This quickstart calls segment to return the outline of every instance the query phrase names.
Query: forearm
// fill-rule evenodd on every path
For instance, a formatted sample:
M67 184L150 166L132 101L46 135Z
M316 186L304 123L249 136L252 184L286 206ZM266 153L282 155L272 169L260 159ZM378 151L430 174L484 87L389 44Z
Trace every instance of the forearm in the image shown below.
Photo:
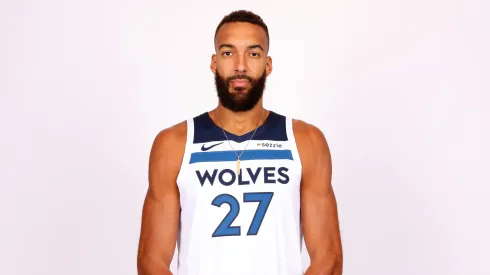
M140 240L137 257L138 275L171 275L170 269L170 265L173 258L176 241L178 222L178 205L175 203L170 203L173 197L167 197L167 203L164 205L149 196L144 207Z
M172 274L170 270L170 264L168 263L163 259L157 260L150 257L149 257L142 256L138 258L137 270L138 268L138 275L172 275Z
M316 255L310 258L311 263L308 269L306 270L305 275L342 275L343 265L342 255L341 252L330 252L323 255Z
M343 256L339 225L333 193L329 195L319 196L309 194L308 199L308 204L304 204L303 228L306 245L309 253L311 263L309 272L304 275L342 275Z

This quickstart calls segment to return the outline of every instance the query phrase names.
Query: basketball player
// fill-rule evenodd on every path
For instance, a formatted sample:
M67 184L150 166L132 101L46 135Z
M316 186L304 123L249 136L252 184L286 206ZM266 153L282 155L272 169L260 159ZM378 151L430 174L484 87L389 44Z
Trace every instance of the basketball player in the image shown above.
M226 16L218 26L215 35L215 48L210 67L214 75L219 102L216 108L163 130L156 136L150 153L149 170L149 188L144 204L138 258L138 274L143 275L156 275L171 274L169 267L178 244L178 275L303 275L301 253L303 236L311 261L305 275L342 275L342 252L335 195L331 185L331 158L327 143L320 129L305 122L287 117L263 108L262 97L266 81L272 70L272 61L269 55L269 30L260 17L248 11L237 11Z

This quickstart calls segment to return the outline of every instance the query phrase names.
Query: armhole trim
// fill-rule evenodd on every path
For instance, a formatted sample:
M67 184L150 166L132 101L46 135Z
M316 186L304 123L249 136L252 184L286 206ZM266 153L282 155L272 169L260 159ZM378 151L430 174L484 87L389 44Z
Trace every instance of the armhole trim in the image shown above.
M289 117L286 117L286 131L288 140L288 144L289 142L291 148L290 149L292 153L294 162L298 165L298 168L301 173L302 169L302 166L300 157L294 133L293 126L293 119Z
M184 154L182 160L181 166L178 174L176 182L179 187L179 182L182 182L183 178L186 173L186 169L190 160L191 151L190 148L191 148L194 141L194 120L195 119L191 118L186 120L186 132L187 130L186 137L186 141L184 150Z

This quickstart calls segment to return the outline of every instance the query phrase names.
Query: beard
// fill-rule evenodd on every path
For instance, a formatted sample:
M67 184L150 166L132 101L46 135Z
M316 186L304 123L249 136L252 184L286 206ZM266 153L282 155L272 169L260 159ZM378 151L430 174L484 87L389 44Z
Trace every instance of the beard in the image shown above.
M215 75L215 84L218 97L222 106L234 112L242 112L249 111L254 108L261 98L265 89L266 79L266 73L264 69L263 74L256 79L246 75L235 75L225 78L220 75L218 70ZM231 88L231 80L244 79L248 80L250 84L250 88L242 87ZM230 91L230 88L235 91Z

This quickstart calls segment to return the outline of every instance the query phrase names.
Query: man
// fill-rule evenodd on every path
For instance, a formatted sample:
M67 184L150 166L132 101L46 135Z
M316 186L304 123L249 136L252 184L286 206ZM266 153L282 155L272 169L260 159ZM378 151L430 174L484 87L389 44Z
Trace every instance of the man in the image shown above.
M247 11L237 11L225 16L216 29L215 48L210 67L214 74L219 103L215 109L163 130L156 136L150 153L149 170L149 189L144 203L138 259L138 271L140 275L156 275L171 274L169 267L178 242L178 275L302 275L301 248L303 235L311 261L305 275L342 275L342 252L335 195L331 185L331 159L327 142L319 129L302 121L280 115L263 107L262 98L267 76L272 73L272 61L269 55L269 35L267 27L259 16Z

